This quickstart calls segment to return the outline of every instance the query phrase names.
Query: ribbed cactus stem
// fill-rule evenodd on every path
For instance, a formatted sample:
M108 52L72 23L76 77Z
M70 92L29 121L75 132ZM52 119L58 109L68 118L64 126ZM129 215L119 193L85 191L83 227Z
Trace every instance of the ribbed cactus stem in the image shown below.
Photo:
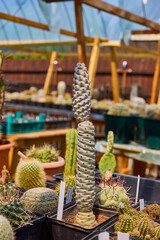
M114 135L112 131L110 131L108 132L107 141L107 153L112 153L113 146L114 142Z
M84 121L84 122L78 124L78 129L77 150L77 165L76 186L76 200L78 212L78 214L75 222L84 227L89 227L95 224L95 217L92 210L95 198L95 171L94 173L95 165L95 141L94 139L95 131L94 127L92 123L88 121Z
M78 63L75 69L73 89L73 109L74 115L78 123L77 149L77 163L76 186L76 201L78 212L75 223L86 228L90 228L95 225L96 221L93 212L93 206L95 198L95 170L94 172L95 166L95 141L94 137L95 135L95 131L94 127L92 123L88 121L89 119L91 107L90 84L87 69L84 63Z
M77 121L77 122L81 122L86 121L89 119L91 105L90 88L89 76L88 75L87 69L84 63L77 63L77 67L75 69L74 77L73 82L74 80L73 89L74 87L73 92L72 104L74 115Z

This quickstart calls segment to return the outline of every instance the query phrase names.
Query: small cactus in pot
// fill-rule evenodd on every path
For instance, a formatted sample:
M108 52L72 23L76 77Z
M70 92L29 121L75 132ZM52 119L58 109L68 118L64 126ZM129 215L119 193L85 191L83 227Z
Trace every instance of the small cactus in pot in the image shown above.
M72 103L74 115L78 123L78 127L77 132L78 130L77 141L77 162L76 185L76 202L78 213L77 212L75 223L83 227L88 228L92 227L96 224L96 220L95 216L93 212L93 206L95 199L95 140L94 138L95 134L95 130L93 124L89 120L91 104L90 97L90 84L87 69L84 63L78 63L75 69L73 89L73 96Z

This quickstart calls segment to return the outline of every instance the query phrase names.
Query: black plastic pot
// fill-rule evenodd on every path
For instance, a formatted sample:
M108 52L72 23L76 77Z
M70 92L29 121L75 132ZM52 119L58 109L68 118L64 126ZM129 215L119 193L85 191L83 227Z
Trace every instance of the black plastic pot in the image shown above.
M50 236L47 230L45 219L45 217L43 216L39 217L32 222L32 224L29 224L15 230L15 239L18 240L50 240Z
M100 233L104 232L106 231L101 230L97 230L93 232L81 240L99 240L99 237L98 237ZM117 234L113 233L109 233L110 239L111 240L113 239L111 238L117 236ZM129 239L136 239L131 237L130 237Z
M102 226L108 222L114 217L116 213L113 211L105 209L103 209L100 207L94 207L93 211L96 213L98 213L108 217L108 219L93 228L89 229L78 226L64 221L60 221L56 219L57 213L54 212L49 214L47 217L48 224L52 233L52 240L63 240L61 239L70 240L80 240L84 237L91 233L91 232L101 228ZM64 219L74 215L76 211L76 204L74 203L68 206L64 207L63 216Z
M160 181L156 180L149 179L145 178L141 178L140 180L139 195L139 199L143 199L146 201L152 202L156 201L159 202L160 200L160 191L156 190L159 189L160 189ZM131 187L129 191L128 191L131 195L131 197L135 198L136 194L137 181L137 177L135 176L131 176L127 175L117 174L116 173L112 176L116 176L120 177L121 180L124 180L124 186L129 187Z

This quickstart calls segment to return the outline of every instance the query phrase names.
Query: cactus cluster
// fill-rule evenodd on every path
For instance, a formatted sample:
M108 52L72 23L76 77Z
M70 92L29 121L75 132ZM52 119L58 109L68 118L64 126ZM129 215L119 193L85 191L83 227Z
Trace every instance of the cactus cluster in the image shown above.
M84 63L78 63L75 69L73 89L73 109L74 115L78 123L77 150L77 162L76 185L76 202L78 213L77 212L75 223L81 226L86 228L90 228L94 226L96 222L95 216L93 212L93 206L95 199L95 140L94 138L95 134L95 130L93 124L89 120L91 104L90 99L90 84L87 69Z
M141 116L145 115L145 111L146 103L144 99L140 97L132 97L130 101L129 108L130 113L132 114L136 114Z
M111 115L126 116L130 115L129 114L129 109L127 105L122 103L118 103L113 105L112 105L109 110L108 114Z
M150 104L152 105L148 105L146 108L146 116L149 118L156 119L160 119L160 106L156 104Z
M15 183L17 187L28 189L39 187L45 187L46 185L46 179L44 170L41 164L38 160L36 160L33 158L26 158L22 160L21 160L18 165L16 169L15 178Z
M47 213L52 210L56 208L57 208L58 202L58 195L52 189L41 187L37 188L34 188L29 190L25 192L21 198L21 200L26 208L32 212L43 214Z
M120 202L117 209L119 214L119 220L115 225L115 231L126 232L128 232L130 235L131 236L142 239L147 240L159 240L160 238L160 225L156 222L152 220L153 219L144 212L140 212L135 209L132 209L129 203L128 202L123 200L123 201Z
M115 157L112 153L112 151L114 140L114 135L112 131L109 131L107 139L107 151L101 158L99 162L99 169L101 176L104 176L105 175L107 170L111 169L112 174L113 173L115 169L116 165L116 162Z
M150 216L152 218L156 219L160 219L160 205L159 205L155 203L156 204L152 204L147 206L143 209L143 213L144 212Z
M45 144L45 145L41 147L36 147L35 149L35 146L32 147L26 151L26 156L29 158L33 158L37 160L42 163L48 163L58 161L58 156L59 154L57 150L52 146L48 144Z
M4 216L0 215L0 239L3 240L14 240L14 234L11 226L8 220Z
M9 221L12 226L13 229L15 229L22 226L26 224L30 221L30 216L28 212L25 208L23 204L22 202L21 204L19 197L19 193L18 191L13 184L8 183L8 184L0 186L0 214L6 217Z

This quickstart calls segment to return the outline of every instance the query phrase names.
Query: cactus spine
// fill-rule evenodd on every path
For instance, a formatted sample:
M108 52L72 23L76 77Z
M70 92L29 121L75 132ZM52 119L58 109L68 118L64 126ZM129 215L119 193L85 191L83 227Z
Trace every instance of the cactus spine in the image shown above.
M99 170L102 176L104 176L109 169L111 169L112 174L113 173L115 169L116 165L116 162L115 157L112 153L112 151L114 140L114 135L112 131L110 131L108 132L107 143L107 151L101 158L99 162Z
M58 204L58 195L51 189L50 189L42 187L38 188L34 188L29 190L25 192L21 198L21 200L26 208L32 212L34 212L44 214L56 208Z
M11 226L8 220L4 216L0 215L0 239L3 240L14 240L14 234Z
M32 158L26 158L19 162L19 163L16 170L15 177L15 182L16 186L23 188L28 189L39 187L45 187L46 183L46 179L44 170L40 162L39 161Z
M90 100L90 84L87 69L84 63L78 63L75 69L73 89L73 109L74 115L78 123L77 149L77 162L76 185L76 201L78 212L76 218L75 223L81 226L86 228L90 228L94 226L96 222L95 216L93 213L93 206L95 198L95 171L94 173L95 165L95 142L94 138L95 134L95 130L93 124L89 122L90 108L91 105Z

